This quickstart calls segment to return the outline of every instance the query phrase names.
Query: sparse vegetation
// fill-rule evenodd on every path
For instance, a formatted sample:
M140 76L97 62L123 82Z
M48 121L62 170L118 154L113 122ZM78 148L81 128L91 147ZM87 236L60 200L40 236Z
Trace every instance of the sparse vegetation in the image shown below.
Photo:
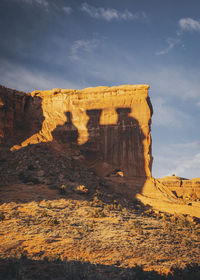
M47 217L48 215L47 211L44 209L41 213L41 217Z
M55 226L59 225L59 220L58 222L57 218L49 218L47 221L47 225L50 226Z
M141 222L138 220L136 220L132 221L134 220L130 220L126 222L125 227L127 230L131 231L133 230L138 234L142 235L144 232L142 228Z
M90 214L90 217L95 218L102 218L106 217L105 211L102 209L98 208L93 210L92 210Z
M5 216L0 231L0 260L23 257L23 252L27 251L26 257L54 268L54 264L60 264L60 270L63 266L64 271L74 271L74 266L78 269L85 280L91 271L91 264L95 263L96 268L92 267L96 279L97 272L104 270L109 272L101 275L100 279L121 279L135 279L137 274L138 279L163 279L156 271L168 273L174 264L182 272L186 264L196 263L200 265L199 249L200 235L200 219L189 217L185 215L173 215L153 210L135 198L124 197L121 193L122 184L119 192L113 192L114 186L90 173L86 169L72 163L69 158L66 168L66 159L60 159L54 160L54 156L49 152L45 152L46 158L42 164L41 162L45 157L35 157L41 149L34 153L28 149L24 148L19 156L26 157L27 164L23 166L23 157L19 161L19 168L15 172L16 187L11 188L8 181L4 196L5 203L0 204L0 212ZM37 178L47 183L35 186L30 178ZM146 274L145 270L155 270L153 274ZM124 178L114 177L115 181ZM24 178L28 180L28 184L23 182ZM168 279L176 279L169 275ZM46 165L47 159L50 166ZM117 272L113 275L115 268ZM21 279L26 279L23 275ZM95 279L92 275L90 279ZM77 177L73 176L76 172ZM18 152L12 154L17 155Z
M66 193L66 189L67 189L66 185L62 184L64 185L61 185L60 189L59 187L59 192L61 195L65 195Z
M3 212L0 212L0 221L4 221L5 220L5 216Z
M76 187L75 190L76 192L80 194L84 194L88 193L88 188L84 185L80 185Z

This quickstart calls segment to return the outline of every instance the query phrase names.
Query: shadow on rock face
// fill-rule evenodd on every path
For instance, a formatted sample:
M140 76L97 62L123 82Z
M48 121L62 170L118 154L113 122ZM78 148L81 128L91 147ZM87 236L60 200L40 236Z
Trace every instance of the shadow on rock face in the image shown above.
M64 124L65 125L60 125L56 127L56 129L52 132L53 140L64 144L67 143L70 147L70 145L72 146L76 144L77 146L78 134L78 130L75 126L72 121L72 115L69 111L65 113L67 120ZM64 150L63 152L65 152Z
M135 118L129 116L131 108L117 108L116 110L118 117L116 124L107 125L100 122L102 110L87 110L88 120L87 126L88 134L88 141L83 145L78 145L78 130L74 124L71 112L67 111L66 114L67 121L62 125L57 126L52 133L53 141L48 143L42 143L28 146L16 151L11 152L4 156L5 161L1 163L3 179L0 184L5 185L20 184L21 181L24 184L59 186L68 184L86 185L93 194L97 188L103 189L102 180L106 192L117 193L124 197L129 197L134 200L136 193L142 193L142 189L146 181L145 159L143 141L145 137L139 124Z
M32 97L22 92L17 91L5 88L0 86L0 93L3 106L0 106L0 133L1 143L8 145L10 149L13 145L19 145L24 141L41 130L44 119L42 107L42 99L39 97Z

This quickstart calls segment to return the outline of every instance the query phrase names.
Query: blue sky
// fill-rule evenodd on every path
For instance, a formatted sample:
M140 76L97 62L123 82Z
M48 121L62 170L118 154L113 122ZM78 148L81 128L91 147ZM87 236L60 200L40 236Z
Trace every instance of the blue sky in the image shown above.
M79 89L87 87L100 85L109 86L125 84L150 84L150 95L154 109L154 115L152 119L153 161L153 176L160 177L174 173L179 176L190 177L200 177L200 61L199 57L200 43L200 0L122 0L90 0L86 1L74 0L0 0L0 84L12 88L28 91L39 89L66 88L74 88Z

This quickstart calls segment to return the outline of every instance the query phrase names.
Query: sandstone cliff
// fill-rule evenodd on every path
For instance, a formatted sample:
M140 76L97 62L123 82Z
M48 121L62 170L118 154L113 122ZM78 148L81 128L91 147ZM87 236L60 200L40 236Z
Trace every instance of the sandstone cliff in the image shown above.
M159 179L160 182L169 188L176 196L176 197L181 198L188 200L190 199L194 201L199 198L200 198L200 178L196 178L190 179L183 178L173 175L175 176L167 176Z
M151 176L151 168L152 162L150 129L152 112L152 108L150 100L148 96L148 85L125 85L127 86L89 88L81 90L70 90L56 89L49 91L35 91L29 94L0 87L0 131L1 141L10 145L11 150L19 149L30 144L36 144L42 142L55 142L63 145L63 152L67 153L70 148L77 148L80 152L87 165L106 172L116 170L122 171L125 176Z
M19 144L41 129L44 118L42 112L41 103L41 99L37 97L33 99L30 94L15 90L10 89L0 86L0 143L4 143L10 145L8 146L12 146L15 144Z

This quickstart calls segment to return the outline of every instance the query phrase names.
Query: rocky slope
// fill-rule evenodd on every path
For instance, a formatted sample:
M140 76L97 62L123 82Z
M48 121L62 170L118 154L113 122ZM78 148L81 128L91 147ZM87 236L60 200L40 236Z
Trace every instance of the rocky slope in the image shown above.
M102 87L82 90L65 90L39 91L29 94L0 87L0 133L1 137L0 152L0 279L95 279L185 279L198 279L200 262L199 256L200 220L199 201L198 180L185 180L178 177L158 179L151 178L151 165L152 161L150 129L152 108L148 95L148 86L141 85L106 88ZM196 190L196 196L190 195L186 200L187 185L191 191ZM158 210L153 211L149 205ZM161 274L170 272L167 276Z

